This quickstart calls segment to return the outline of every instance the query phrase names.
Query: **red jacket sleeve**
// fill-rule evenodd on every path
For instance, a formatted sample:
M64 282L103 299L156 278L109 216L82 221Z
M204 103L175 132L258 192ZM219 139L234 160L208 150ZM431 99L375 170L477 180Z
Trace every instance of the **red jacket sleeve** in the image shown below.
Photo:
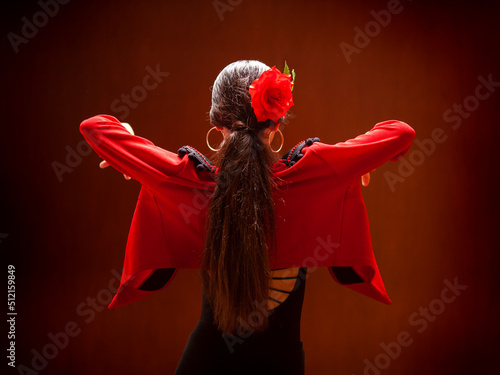
M130 134L126 128L113 116L103 115L98 115L83 121L80 126L80 130L87 141L97 154L120 172L129 176L147 186L153 188L169 176L177 175L184 166L185 160L179 158L177 154L168 151L156 146L151 142L141 137Z
M360 176L376 168L390 160L395 161L405 154L408 150L415 136L415 131L407 124L403 122L394 120L389 120L377 124L368 132L355 138L333 145L328 145L317 142L311 147L339 176L352 177Z

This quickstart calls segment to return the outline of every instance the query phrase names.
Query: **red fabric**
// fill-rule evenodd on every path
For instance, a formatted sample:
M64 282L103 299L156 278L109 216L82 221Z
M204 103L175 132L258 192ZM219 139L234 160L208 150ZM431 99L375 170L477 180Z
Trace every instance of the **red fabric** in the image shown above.
M415 135L414 130L403 122L392 120L376 124L372 130L351 140L333 145L317 142L303 148L303 157L290 167L280 163L275 163L274 170L279 186L275 191L277 238L276 258L270 260L271 268L334 266L352 267L365 282L345 286L384 303L390 303L373 254L368 219L361 192L360 177L389 160L396 160L408 150ZM156 268L199 268L204 243L206 212L215 183L209 171L197 171L187 155L183 157L158 147L146 139L132 135L113 116L101 115L82 121L80 131L98 155L119 171L141 182L142 186L128 237L120 288L108 308L113 308L130 303L154 293L137 289Z

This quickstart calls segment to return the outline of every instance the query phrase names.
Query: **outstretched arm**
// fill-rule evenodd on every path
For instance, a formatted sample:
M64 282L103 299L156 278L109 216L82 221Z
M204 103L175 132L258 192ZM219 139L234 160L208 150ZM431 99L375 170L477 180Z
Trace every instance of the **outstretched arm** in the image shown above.
M183 160L176 154L158 147L151 142L141 137L131 134L129 129L113 116L99 115L83 121L80 126L80 131L94 150L105 162L124 174L150 187L155 186L170 176L176 175L183 167Z
M327 163L336 174L350 178L360 177L375 169L389 160L395 161L405 154L408 150L415 136L415 131L407 124L403 122L394 120L390 120L376 124L371 130L364 134L350 140L332 145L317 142L310 147L315 152ZM368 178L364 177L365 183Z
M128 130L130 134L135 135L135 133L133 129L130 125L131 124L121 122L122 125ZM100 169L104 169L110 166L110 165L107 161L103 160L102 160L99 165ZM127 180L131 180L131 177L125 174L123 174L124 178Z

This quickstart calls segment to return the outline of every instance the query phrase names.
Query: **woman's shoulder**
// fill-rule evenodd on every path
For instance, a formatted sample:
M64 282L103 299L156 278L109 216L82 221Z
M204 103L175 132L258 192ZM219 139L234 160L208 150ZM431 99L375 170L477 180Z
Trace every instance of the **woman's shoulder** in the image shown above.
M289 167L295 165L304 155L303 151L305 147L309 147L315 143L320 141L320 139L316 137L312 138L308 138L298 143L287 152L285 153L283 157L279 159L279 162Z

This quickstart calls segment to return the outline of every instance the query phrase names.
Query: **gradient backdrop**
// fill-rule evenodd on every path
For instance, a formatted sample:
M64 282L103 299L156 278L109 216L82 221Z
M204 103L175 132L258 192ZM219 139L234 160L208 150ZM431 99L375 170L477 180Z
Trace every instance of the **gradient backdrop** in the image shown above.
M77 129L82 119L106 112L130 123L138 134L173 152L186 143L208 154L205 142L211 85L222 67L238 59L257 59L282 69L285 59L297 72L292 120L284 129L286 151L304 138L318 136L323 142L335 143L368 131L378 121L396 118L413 125L418 139L402 162L388 163L373 173L370 186L363 189L378 263L393 303L388 307L335 284L325 269L310 269L303 312L302 328L307 374L497 374L499 370L498 275L499 266L497 176L498 159L495 145L499 135L496 111L500 103L499 2L438 1L267 1L263 0L143 1L43 1L8 2L2 5L2 130L1 134L2 194L0 230L0 254L16 268L16 366L24 366L22 371L9 368L3 350L1 368L17 374L172 374L200 314L201 298L199 271L181 270L170 287L149 298L111 311L106 306L121 270L126 239L140 185L111 170L98 169L99 157L88 149ZM154 88L141 88L150 68L163 72ZM135 95L132 104L122 103L122 95ZM6 345L8 325L4 322L1 341ZM2 283L7 290L7 269L4 265Z

